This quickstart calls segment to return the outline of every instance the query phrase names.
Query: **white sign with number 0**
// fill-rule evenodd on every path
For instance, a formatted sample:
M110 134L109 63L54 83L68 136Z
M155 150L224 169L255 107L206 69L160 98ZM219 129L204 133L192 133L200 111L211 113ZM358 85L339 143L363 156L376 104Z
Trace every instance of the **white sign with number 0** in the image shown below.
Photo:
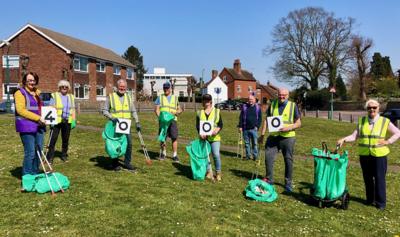
M270 116L272 117L267 117L268 129L269 132L275 132L279 131L279 129L283 127L283 123L282 116Z
M46 125L56 125L57 123L57 112L56 108L49 106L45 106L41 108L41 117L44 121L45 120Z
M199 134L202 135L212 135L213 129L213 125L212 121L200 121L200 125Z
M118 133L124 134L128 134L130 133L131 121L130 119L118 119L118 123L117 121L115 132Z

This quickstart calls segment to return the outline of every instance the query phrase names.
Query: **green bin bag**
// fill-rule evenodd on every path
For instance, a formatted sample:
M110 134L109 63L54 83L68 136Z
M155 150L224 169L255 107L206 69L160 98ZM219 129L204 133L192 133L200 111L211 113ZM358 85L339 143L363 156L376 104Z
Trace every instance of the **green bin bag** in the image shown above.
M102 134L102 137L105 141L105 150L106 152L112 159L121 157L121 156L125 155L127 147L127 139L125 135L126 134L121 134L115 133L115 126L116 126L112 121L108 121L106 124Z
M249 180L247 187L245 189L245 196L249 198L258 201L267 202L271 202L275 201L278 197L278 195L273 185L270 184L259 179Z
M196 139L186 146L186 150L190 157L190 162L194 181L195 180L204 180L206 174L208 162L208 155L210 154L211 150L211 146L208 141L200 139Z
M328 151L315 148L312 149L312 154L314 157L314 166L315 170L314 177L314 191L313 195L319 199L334 200L341 196L347 189L346 184L346 171L348 163L348 151L345 151L341 154L332 153Z
M46 193L51 191L48 182L44 173L40 174L33 175L27 174L23 176L22 177L22 187L25 191L30 192ZM70 182L68 178L62 174L57 172L53 173L49 173L48 176L49 181L52 188L54 192L58 192L61 190L60 187L57 182L55 176L57 177L59 183L63 189L63 190L67 190L70 186Z
M168 112L164 111L161 111L159 117L159 122L160 132L158 137L158 141L163 142L165 142L168 128L172 122L175 118L176 117L172 114Z

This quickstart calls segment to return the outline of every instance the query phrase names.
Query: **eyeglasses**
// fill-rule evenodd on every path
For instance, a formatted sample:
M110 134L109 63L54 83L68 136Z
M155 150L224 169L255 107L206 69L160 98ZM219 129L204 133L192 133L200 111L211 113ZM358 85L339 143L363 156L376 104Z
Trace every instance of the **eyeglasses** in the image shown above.
M372 107L367 107L367 110L373 110L371 109L375 110L379 107L376 106L370 106Z
M34 80L25 80L28 82L36 82L36 80L32 79Z

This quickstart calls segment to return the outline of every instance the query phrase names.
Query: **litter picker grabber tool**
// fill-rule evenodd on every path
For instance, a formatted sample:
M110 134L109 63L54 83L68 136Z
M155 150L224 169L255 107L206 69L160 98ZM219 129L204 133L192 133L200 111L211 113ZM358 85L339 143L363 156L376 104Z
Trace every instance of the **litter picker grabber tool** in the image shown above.
M143 137L140 131L136 132L138 133L138 135L141 145L143 152L145 156L146 162L147 165L151 165L152 163L152 161L149 156L146 146L144 142Z
M257 179L259 174L259 170L261 162L261 153L262 149L260 149L261 145L262 145L262 141L259 141L258 143L259 147L257 156L257 160L253 162L255 162L255 168L252 174L252 175L251 179L254 180L252 179Z
M207 171L207 174L210 173L212 178L211 177L212 182L215 182L215 180L213 172L212 165L210 159L210 155L209 153L207 144L206 145L206 149L208 164L207 166L211 168ZM208 143L208 141L206 141L204 142Z
M244 147L243 140L243 133L241 130L239 133L238 131L238 136L237 151L237 157L238 159L240 155L240 158L243 158L244 154L244 149L243 145Z
M37 145L37 149L36 151L39 159L48 184L51 191L52 196L54 196L56 195L52 186L49 178L49 174L52 174L61 192L64 193L64 190L61 185L57 177L54 173L54 171L51 165L48 161L43 151L40 147L41 146Z
M47 158L47 155L49 148L52 137L54 130L55 129L50 126L50 132L48 142L46 146L45 145L46 151L46 153L45 154Z

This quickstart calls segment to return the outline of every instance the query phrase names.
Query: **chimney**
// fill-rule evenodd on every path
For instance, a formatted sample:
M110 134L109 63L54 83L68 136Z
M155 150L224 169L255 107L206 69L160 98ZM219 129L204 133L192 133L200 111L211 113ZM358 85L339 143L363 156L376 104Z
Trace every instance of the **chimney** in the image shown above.
M211 78L212 80L218 76L218 70L212 70L212 77Z
M241 66L240 59L235 59L234 62L233 67L234 65L234 71L239 74L241 74Z

